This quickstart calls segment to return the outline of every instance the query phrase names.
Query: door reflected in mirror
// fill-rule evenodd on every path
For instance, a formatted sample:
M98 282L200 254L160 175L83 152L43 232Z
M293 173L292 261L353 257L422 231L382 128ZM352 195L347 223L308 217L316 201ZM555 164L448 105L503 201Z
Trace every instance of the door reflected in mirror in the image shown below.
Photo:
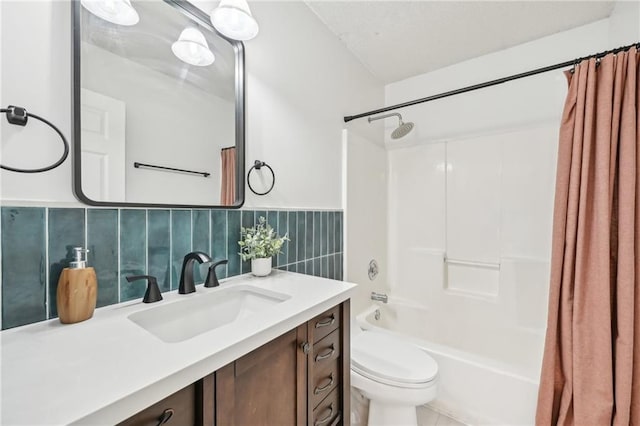
M243 52L241 43L222 38L207 24L206 15L185 2L143 0L130 2L140 18L135 25L118 25L99 17L75 2L75 108L76 150L75 191L81 200L93 205L130 205L239 206L242 202L244 182L243 155Z

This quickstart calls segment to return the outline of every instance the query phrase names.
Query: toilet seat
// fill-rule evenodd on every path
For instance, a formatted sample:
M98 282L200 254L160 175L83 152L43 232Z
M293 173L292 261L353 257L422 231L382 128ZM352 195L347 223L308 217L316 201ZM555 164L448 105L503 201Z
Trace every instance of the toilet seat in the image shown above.
M392 386L408 388L416 388L428 386L436 378L438 370L437 363L426 353L417 347L391 335L376 332L366 331L352 336L351 351L351 369L355 372L374 381Z

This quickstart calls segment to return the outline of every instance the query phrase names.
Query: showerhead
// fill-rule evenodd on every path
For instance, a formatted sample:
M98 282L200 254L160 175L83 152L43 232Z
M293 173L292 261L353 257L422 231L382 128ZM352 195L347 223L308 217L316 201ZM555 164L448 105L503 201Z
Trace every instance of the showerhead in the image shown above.
M399 113L391 113L375 117L368 117L368 122L370 123L373 121L393 116L397 116L399 120L399 124L397 128L391 133L391 138L395 140L403 137L410 133L414 126L414 123L410 122L403 122L402 117Z
M414 123L410 122L404 123L400 118L400 122L398 128L395 129L391 134L391 138L394 139L399 139L405 136L409 133L410 133L414 126Z

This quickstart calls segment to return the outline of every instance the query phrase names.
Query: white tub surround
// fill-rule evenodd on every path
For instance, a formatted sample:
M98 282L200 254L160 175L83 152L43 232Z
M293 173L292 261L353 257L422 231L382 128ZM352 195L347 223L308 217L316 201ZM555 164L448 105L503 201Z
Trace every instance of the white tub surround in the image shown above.
M164 293L164 301L146 305L139 300L96 309L93 319L78 324L63 325L56 319L4 331L0 334L2 355L2 401L0 424L54 425L63 424L115 424L253 350L350 297L355 285L348 283L275 270L269 277L261 278L244 275L223 281L220 287L209 289L198 285L196 293L181 295L176 292ZM129 319L131 314L174 303L242 285L248 285L291 296L290 298L260 312L177 343L165 343Z

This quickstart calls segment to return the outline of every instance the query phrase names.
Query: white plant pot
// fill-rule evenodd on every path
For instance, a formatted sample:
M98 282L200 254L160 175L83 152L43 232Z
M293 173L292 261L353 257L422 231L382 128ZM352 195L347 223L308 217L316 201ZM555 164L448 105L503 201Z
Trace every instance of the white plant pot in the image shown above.
M272 257L267 258L260 258L251 260L251 271L253 275L261 277L262 276L266 276L270 274L272 269Z

